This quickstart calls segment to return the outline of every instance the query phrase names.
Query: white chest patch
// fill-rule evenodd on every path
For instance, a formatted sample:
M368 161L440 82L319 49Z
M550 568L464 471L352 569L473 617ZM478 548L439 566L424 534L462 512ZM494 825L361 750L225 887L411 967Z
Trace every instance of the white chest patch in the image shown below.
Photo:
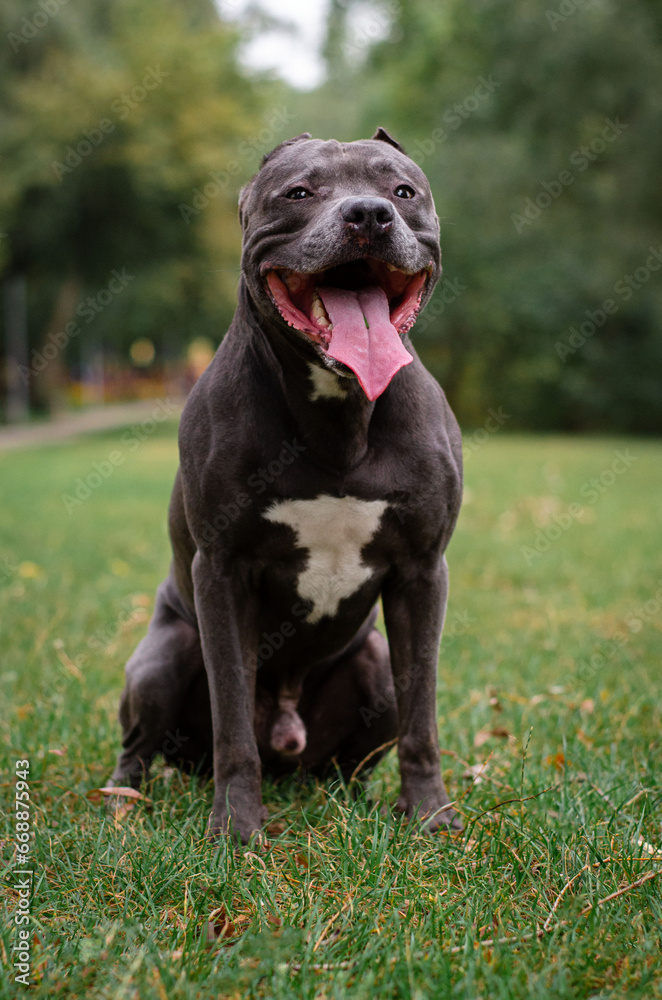
M313 363L309 363L310 374L313 384L313 390L309 397L311 401L315 401L321 398L333 398L345 400L346 396L346 391L343 385L340 377L336 375L331 371Z
M372 570L362 561L361 553L364 546L372 540L378 528L381 517L388 505L386 501L366 501L351 497L334 497L322 495L313 500L288 500L273 504L264 514L265 518L275 523L287 524L296 532L296 546L308 549L308 562L297 581L297 590L300 598L314 603L306 621L316 624L324 615L335 616L341 600L352 595L372 576Z

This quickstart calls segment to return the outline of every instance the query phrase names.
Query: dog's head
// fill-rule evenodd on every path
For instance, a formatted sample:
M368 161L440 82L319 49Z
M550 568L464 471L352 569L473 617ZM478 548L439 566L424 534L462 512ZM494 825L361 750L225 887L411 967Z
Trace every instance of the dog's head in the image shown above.
M240 216L244 233L242 267L251 297L261 313L277 321L287 335L298 337L300 346L338 374L358 378L368 397L374 400L386 387L397 370L412 359L400 339L410 329L440 274L439 226L429 185L423 172L381 127L371 139L348 143L314 140L307 133L280 144L265 157L260 170L240 194Z

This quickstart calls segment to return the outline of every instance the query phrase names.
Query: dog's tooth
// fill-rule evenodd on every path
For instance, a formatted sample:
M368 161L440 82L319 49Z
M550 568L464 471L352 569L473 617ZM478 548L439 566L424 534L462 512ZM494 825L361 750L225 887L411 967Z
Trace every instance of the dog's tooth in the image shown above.
M329 327L330 323L323 304L317 291L315 291L313 296L311 310L311 315L317 320L318 324L324 327Z
M305 275L295 271L291 271L288 273L287 284L288 288L291 293L295 293L301 290L304 285L306 280Z
M385 263L389 271L393 272L397 272L404 275L411 276L419 272L415 270L411 270L404 268L400 268L395 266L388 262Z

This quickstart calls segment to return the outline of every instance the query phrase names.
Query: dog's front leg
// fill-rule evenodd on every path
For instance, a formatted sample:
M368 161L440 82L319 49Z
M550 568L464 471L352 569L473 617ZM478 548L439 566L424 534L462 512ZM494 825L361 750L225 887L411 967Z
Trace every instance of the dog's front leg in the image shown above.
M460 826L455 811L448 807L449 799L441 776L436 711L436 682L440 639L448 591L448 573L444 555L436 554L397 574L383 589L382 596L398 709L398 750L401 779L401 790L396 808L410 817L417 813L428 831L433 831L444 825Z
M214 802L209 825L209 835L230 834L246 844L262 825L261 769L253 722L255 697L256 645L254 634L254 610L248 596L238 594L230 579L214 561L198 552L192 565L196 611L199 623L203 655L210 693L213 733Z

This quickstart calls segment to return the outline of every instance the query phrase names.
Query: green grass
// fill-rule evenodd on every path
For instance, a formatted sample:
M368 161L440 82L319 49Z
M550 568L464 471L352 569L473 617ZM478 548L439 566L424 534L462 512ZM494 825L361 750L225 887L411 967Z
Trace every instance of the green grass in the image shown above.
M662 866L646 846L660 844L660 688L662 446L654 442L494 435L480 447L470 438L466 501L448 554L452 586L439 678L439 717L445 779L466 820L463 836L426 838L391 814L398 787L394 753L376 770L368 798L353 799L339 783L305 787L293 780L263 786L270 816L268 848L260 853L210 845L203 839L212 788L160 770L147 790L153 806L138 805L116 826L85 794L108 778L120 740L116 712L126 659L144 632L156 585L167 570L166 506L176 462L175 434L169 426L130 451L118 433L0 456L0 584L2 737L8 752L1 787L8 817L17 758L29 758L34 820L33 997L139 997L464 998L661 997L662 878L650 880L599 906L600 900ZM6 821L2 849L6 886L1 944L5 965L16 941L12 825ZM69 515L61 497L118 447L125 461ZM636 459L592 504L580 491L628 447ZM585 508L540 556L522 555L567 509L575 501ZM471 785L466 766L486 762L483 780ZM6 976L0 997L19 995L24 988ZM540 939L536 938L560 893L574 877ZM504 937L507 942L481 946L478 941ZM206 933L210 914L218 937Z

